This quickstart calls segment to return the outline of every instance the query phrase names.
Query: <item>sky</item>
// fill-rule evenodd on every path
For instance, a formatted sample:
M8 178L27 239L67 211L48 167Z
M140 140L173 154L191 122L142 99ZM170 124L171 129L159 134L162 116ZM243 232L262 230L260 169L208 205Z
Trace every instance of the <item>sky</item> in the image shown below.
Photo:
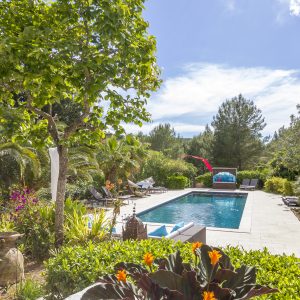
M158 92L152 94L147 107L152 116L152 123L144 124L142 128L131 125L126 125L127 131L135 133L139 131L147 133L154 127L160 123L170 123L181 136L190 137L199 134L204 128L206 124L210 124L220 105L224 101L240 94L253 101L262 112L267 125L263 132L264 136L271 135L281 126L289 124L289 116L296 113L296 105L300 103L300 0L148 0L145 4L144 18L150 23L149 32L157 38L157 56L163 82Z

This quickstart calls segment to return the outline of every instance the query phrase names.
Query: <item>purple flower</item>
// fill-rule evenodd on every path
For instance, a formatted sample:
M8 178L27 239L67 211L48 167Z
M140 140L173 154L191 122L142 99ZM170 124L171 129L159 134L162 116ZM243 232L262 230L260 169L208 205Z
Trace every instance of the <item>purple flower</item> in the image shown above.
M23 206L25 205L20 205L16 207L15 211L17 212L25 207Z

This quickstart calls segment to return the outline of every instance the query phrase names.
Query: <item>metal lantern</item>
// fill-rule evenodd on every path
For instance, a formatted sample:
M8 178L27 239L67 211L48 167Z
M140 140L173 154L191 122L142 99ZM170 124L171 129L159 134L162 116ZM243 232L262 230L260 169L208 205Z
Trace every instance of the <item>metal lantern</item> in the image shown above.
M135 206L134 205L133 211L133 215L128 218L125 224L125 229L123 226L122 230L123 240L130 240L128 239L136 240L140 240L147 239L147 225L144 225L142 221L136 216L135 210Z

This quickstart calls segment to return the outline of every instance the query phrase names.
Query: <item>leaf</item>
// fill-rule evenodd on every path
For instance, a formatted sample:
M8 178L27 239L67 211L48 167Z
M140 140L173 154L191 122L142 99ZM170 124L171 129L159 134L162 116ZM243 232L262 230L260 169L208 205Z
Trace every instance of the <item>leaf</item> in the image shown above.
M236 290L236 299L239 300L249 299L254 297L266 294L269 294L278 292L278 289L270 288L265 286L257 285L245 285L244 287L237 289Z
M81 299L84 300L106 299L124 299L129 300L134 299L138 299L131 290L120 285L113 284L107 283L101 283L94 286L92 287L86 291L83 295Z
M184 269L184 264L183 266L182 259L180 253L180 251L178 251L174 254L172 254L167 257L169 258L159 260L159 269L168 270L180 275L181 275Z
M242 266L241 268L237 269L236 270L236 274L229 280L224 283L223 286L232 289L236 289L237 287L241 287L247 284L255 284L256 280L256 271L255 267Z

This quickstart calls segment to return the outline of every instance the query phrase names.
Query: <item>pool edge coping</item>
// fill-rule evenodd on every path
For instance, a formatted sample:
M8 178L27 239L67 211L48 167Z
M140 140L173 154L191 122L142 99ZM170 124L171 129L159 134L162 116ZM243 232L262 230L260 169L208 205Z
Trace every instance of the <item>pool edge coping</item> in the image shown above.
M172 201L176 200L176 199L194 192L200 192L204 193L207 192L219 194L223 193L234 194L242 194L247 195L247 197L245 205L241 219L239 229L228 228L210 227L206 227L206 230L213 231L218 231L238 233L251 233L252 221L253 195L250 191L242 191L237 189L235 190L222 190L208 189L194 188L190 188L185 190L187 191L181 195L174 197L173 195L172 199L167 199L164 201L151 207L141 210L137 212L137 216L140 214L144 213L153 209L161 206ZM145 222L150 225L164 224L165 223Z

